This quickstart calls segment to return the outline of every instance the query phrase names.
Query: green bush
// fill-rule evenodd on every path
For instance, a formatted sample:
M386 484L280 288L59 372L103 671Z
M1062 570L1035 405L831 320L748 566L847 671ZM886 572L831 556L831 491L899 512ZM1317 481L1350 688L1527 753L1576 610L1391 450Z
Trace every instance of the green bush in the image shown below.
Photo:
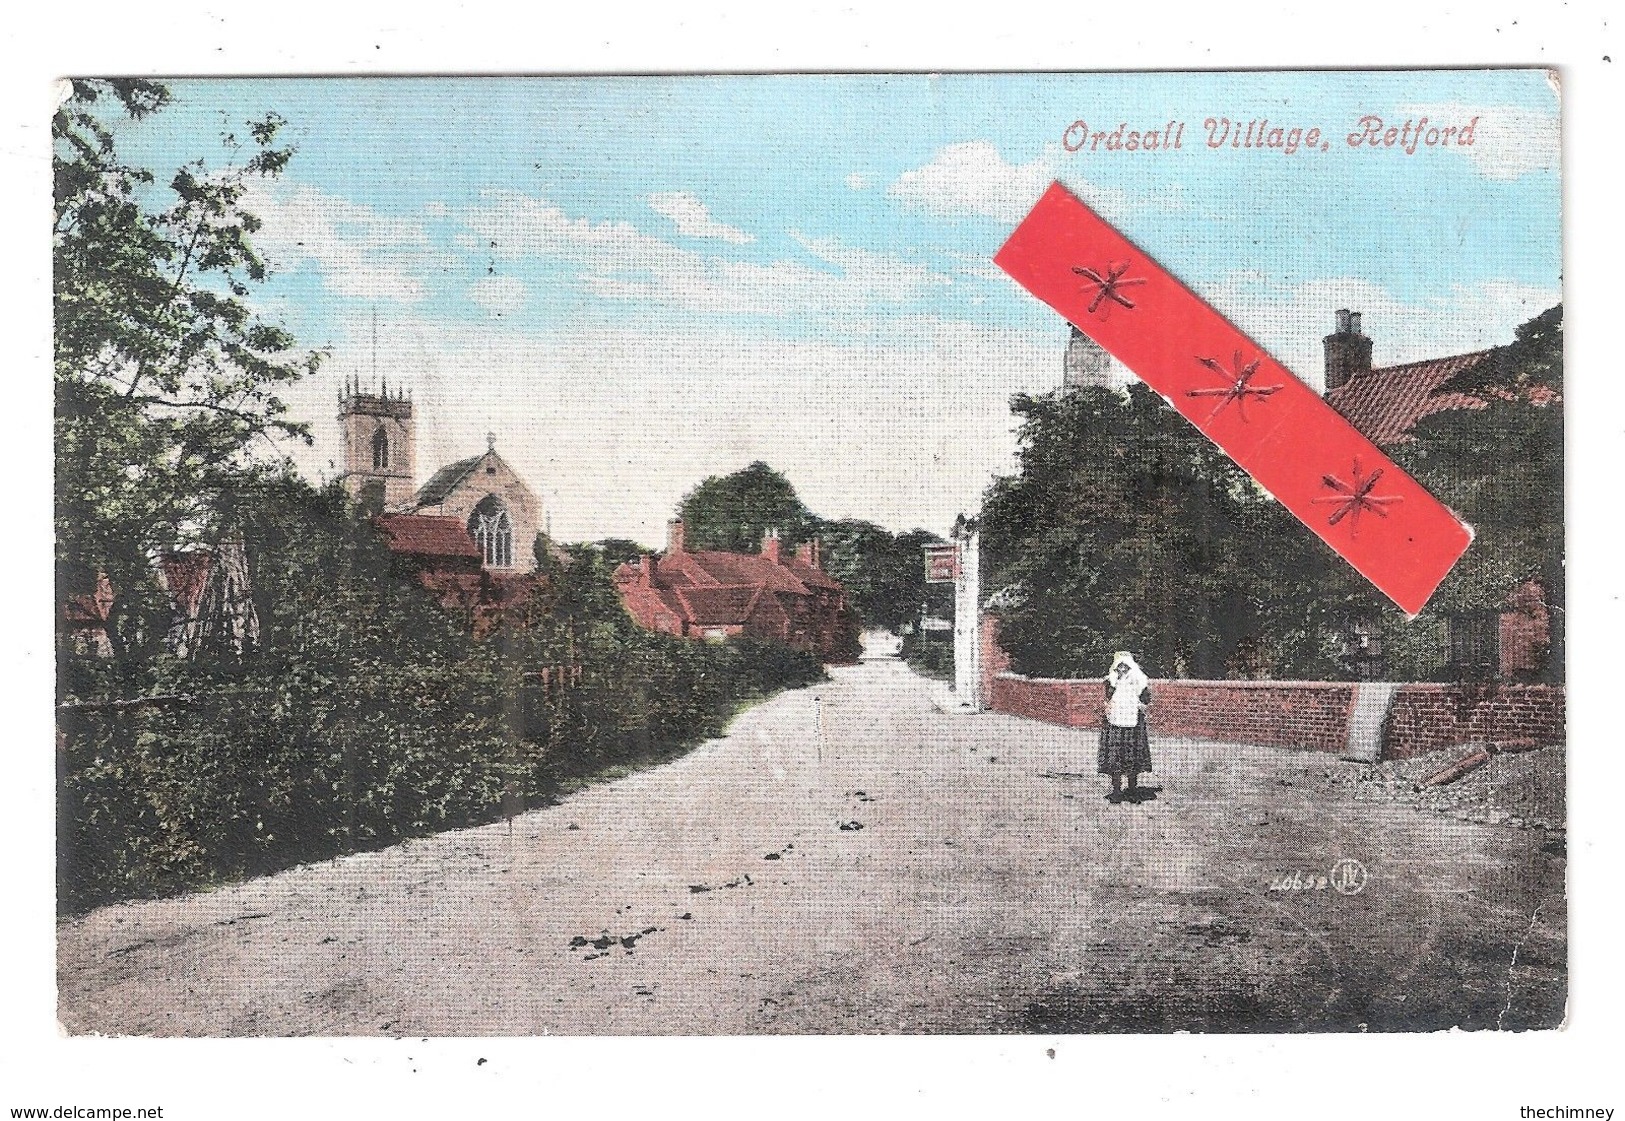
M68 914L114 900L165 894L495 819L553 799L561 788L612 768L656 762L720 732L742 703L823 678L818 660L775 644L750 641L720 645L687 642L638 630L622 611L601 558L584 550L545 570L525 610L512 612L494 632L477 641L412 580L390 575L391 558L369 526L349 519L342 498L282 481L244 503L238 524L249 549L262 627L261 648L244 657L62 660L59 771L59 907ZM100 700L154 696L186 699L136 708L94 708ZM538 668L579 665L579 676L542 683Z
M938 680L952 680L955 675L953 642L950 632L923 632L917 630L904 636L900 653L908 665L921 675Z

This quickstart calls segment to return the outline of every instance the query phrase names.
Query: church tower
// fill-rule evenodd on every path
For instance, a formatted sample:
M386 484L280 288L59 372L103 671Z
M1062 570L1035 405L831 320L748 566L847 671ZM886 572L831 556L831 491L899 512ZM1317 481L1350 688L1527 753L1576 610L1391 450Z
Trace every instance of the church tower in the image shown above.
M414 498L415 436L412 399L403 391L389 392L386 381L376 393L362 391L358 383L347 384L339 395L339 415L343 439L344 471L341 477L348 493L371 508L388 512L412 508Z
M1103 349L1076 326L1072 326L1070 339L1065 353L1063 386L1068 389L1090 386L1105 388L1109 386L1111 358Z

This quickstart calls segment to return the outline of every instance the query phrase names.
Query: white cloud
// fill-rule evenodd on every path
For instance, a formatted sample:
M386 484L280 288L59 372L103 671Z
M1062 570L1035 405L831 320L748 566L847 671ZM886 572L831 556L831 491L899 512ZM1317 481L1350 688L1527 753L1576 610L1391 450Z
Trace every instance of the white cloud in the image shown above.
M655 303L697 312L785 317L800 315L843 316L916 300L948 279L917 263L832 240L795 236L804 249L830 269L790 260L761 263L705 255L644 233L629 223L572 218L550 201L513 192L486 192L486 205L464 216L470 227L495 246L492 251L502 258L540 257L566 261L582 267L581 281L592 294L604 299Z
M1013 469L1014 421L1007 404L1011 393L1051 389L1059 382L1066 327L1058 322L1036 335L944 322L922 323L906 343L879 337L791 341L721 329L667 333L609 328L540 336L501 323L452 326L422 318L389 321L381 332L379 371L392 385L411 390L417 409L418 480L445 463L483 449L486 431L544 501L558 539L579 540L622 535L656 546L680 497L699 480L763 459L787 474L808 506L827 517L863 517L899 530L919 525L945 532L959 512L972 512L993 475ZM359 322L349 341L339 343L332 363L298 390L297 410L315 424L317 443L300 461L319 466L340 455L331 394L346 368L368 368L367 324Z
M751 234L714 219L705 204L689 192L652 193L647 200L651 209L672 221L681 235L698 239L716 239L735 244L746 244L755 240Z
M849 245L836 238L810 238L792 229L789 236L813 256L838 268L847 281L871 298L887 302L906 302L924 295L933 287L949 285L952 280L924 265L892 255Z
M428 294L420 276L442 259L431 250L424 226L409 219L384 215L373 209L313 188L272 182L252 184L244 205L264 223L255 244L274 267L295 268L308 262L320 272L324 286L340 296L415 304Z
M1355 278L1323 278L1296 285L1280 285L1254 270L1232 271L1215 284L1205 286L1198 292L1300 378L1318 389L1322 385L1324 368L1323 337L1333 331L1335 310L1343 307L1363 313L1363 331L1374 340L1373 363L1379 367L1474 351L1512 342L1515 328L1559 301L1562 295L1555 290L1505 280L1454 286L1446 293L1417 302L1406 302L1375 281Z
M495 314L510 314L524 307L529 296L526 287L520 280L510 277L486 277L473 284L468 293L471 300Z
M903 173L886 188L887 196L942 217L978 215L1014 222L1023 218L1054 178L1051 161L1046 155L1021 165L1006 161L991 142L978 140L948 145L937 152L929 163Z
M1407 107L1400 109L1405 118L1417 120L1427 117L1429 129L1453 125L1461 127L1478 118L1473 130L1473 144L1469 146L1452 146L1446 149L1470 157L1480 174L1491 180L1513 180L1534 172L1558 169L1560 161L1560 122L1556 113L1505 106L1471 106L1457 103Z
M850 189L856 191L867 190L872 184L872 180L866 173L854 172L845 177L845 185Z
M562 259L600 271L667 267L694 256L691 252L644 233L629 223L574 218L546 199L506 190L482 191L485 204L464 213L463 220L489 244L491 253L506 260L539 257Z
M1051 183L1058 179L1088 204L1110 217L1147 210L1170 211L1185 209L1187 204L1182 186L1176 183L1165 184L1154 194L1133 194L1119 188L1102 185L1065 172L1065 155L1059 147L1050 143L1033 160L1018 164L1005 160L991 142L979 140L953 144L940 149L926 165L902 173L886 190L887 196L940 217L983 216L1014 224L1024 218Z
M960 277L972 277L991 282L1014 285L1018 290L1025 291L1007 272L992 263L992 256L976 255L945 250L944 255L955 263L954 274Z

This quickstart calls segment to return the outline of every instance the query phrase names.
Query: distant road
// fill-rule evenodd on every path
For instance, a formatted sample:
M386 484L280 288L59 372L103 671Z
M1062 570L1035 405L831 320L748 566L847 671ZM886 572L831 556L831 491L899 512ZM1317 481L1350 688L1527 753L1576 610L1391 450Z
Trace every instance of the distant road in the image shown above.
M1541 854L1538 833L1457 821L1385 803L1357 802L1327 774L1355 764L1271 749L1156 740L1158 798L1135 806L1106 804L1090 734L997 715L946 716L930 704L931 685L892 659L833 670L833 682L785 694L742 715L727 735L678 760L516 819L311 866L200 895L107 907L59 929L60 1018L68 1031L170 1035L400 1035L1201 1030L1549 1025L1562 1015L1565 930L1561 859ZM1358 860L1368 876L1357 895L1311 885L1343 857ZM1270 891L1297 872L1311 887Z

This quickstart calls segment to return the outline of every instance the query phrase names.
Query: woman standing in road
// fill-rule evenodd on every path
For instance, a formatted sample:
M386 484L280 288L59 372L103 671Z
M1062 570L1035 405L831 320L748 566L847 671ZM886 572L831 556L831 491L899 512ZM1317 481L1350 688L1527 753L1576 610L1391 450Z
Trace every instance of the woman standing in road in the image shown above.
M1098 772L1112 777L1112 789L1106 799L1115 803L1124 800L1123 779L1127 776L1127 797L1132 801L1138 800L1138 776L1152 769L1146 713L1150 700L1149 680L1129 652L1117 652L1105 680L1108 695L1105 708L1098 755Z

